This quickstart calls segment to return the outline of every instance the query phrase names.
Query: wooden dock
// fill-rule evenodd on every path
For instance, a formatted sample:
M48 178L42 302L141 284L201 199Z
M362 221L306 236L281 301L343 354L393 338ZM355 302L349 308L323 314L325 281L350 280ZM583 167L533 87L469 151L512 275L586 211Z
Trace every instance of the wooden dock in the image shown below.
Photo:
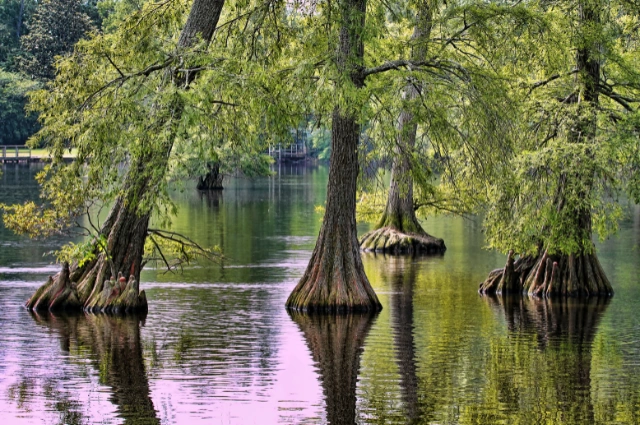
M40 158L32 157L31 150L29 147L21 145L2 145L0 148L0 163L6 163L35 162L40 161Z
M280 144L273 146L269 146L268 154L274 158L278 162L293 162L302 161L306 159L308 154L308 150L304 144L300 145L296 143L284 147Z
M39 149L33 150L27 146L21 145L0 145L0 164L6 164L11 163L15 164L22 163L44 163L50 161L50 154L44 149ZM70 162L74 160L76 153L71 151L65 151L63 155L63 160L66 162Z

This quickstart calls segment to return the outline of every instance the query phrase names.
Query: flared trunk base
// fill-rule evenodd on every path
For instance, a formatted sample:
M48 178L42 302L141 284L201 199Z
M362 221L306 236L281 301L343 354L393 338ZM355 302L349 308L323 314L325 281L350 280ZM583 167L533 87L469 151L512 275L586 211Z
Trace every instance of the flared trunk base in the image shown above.
M299 312L310 313L325 313L334 314L358 312L377 312L381 310L382 306L365 273L355 235L355 229L349 231L338 229L330 231L324 228L317 243L305 273L289 297L286 303L287 309ZM355 227L355 219L351 224Z
M211 191L219 190L223 190L223 181L224 175L220 173L220 169L219 165L214 165L209 167L209 170L207 174L199 177L197 189L202 191L206 191L213 190Z
M359 243L361 251L390 254L394 255L409 254L440 254L445 252L446 248L445 244L443 240L424 233L404 233L392 227L384 227L368 232L361 238Z
M106 236L106 248L111 255L109 257L96 238L94 242L94 258L81 264L75 263L70 267L68 263L64 263L61 271L42 285L26 303L27 308L34 311L81 311L122 313L127 312L146 312L148 308L145 291L139 291L139 279L149 218L149 214L139 215L131 211L119 199L113 207L103 226L101 234ZM128 280L123 276L130 276Z
M484 282L480 284L479 293L485 295L527 294L531 296L552 298L557 297L613 297L613 289L602 268L595 252L590 254L550 255L545 251L539 256L526 256L515 259L512 250L508 256L506 264L504 268L493 270Z
M91 263L88 267L78 268L71 272L68 263L64 264L61 272L54 276L49 278L47 282L38 289L25 305L29 310L39 312L45 311L56 312L79 312L84 311L98 313L147 313L148 307L145 291L140 291L138 282L132 274L127 282L120 273L118 281L113 277L98 284L98 280L105 276L105 266L98 260ZM72 282L72 278L79 279Z

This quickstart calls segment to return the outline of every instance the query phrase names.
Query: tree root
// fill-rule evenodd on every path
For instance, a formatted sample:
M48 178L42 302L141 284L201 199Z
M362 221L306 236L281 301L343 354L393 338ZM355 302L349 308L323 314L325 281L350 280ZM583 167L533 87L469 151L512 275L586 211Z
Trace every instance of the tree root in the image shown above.
M445 243L442 239L431 236L426 233L404 233L392 227L387 226L369 232L362 236L359 243L361 251L391 254L430 254L443 253L446 249Z
M503 295L521 293L537 297L600 297L613 297L613 289L603 270L595 253L589 254L549 255L546 250L539 256L524 256L514 260L514 253L510 250L505 268L493 270L484 282L480 284L479 293L485 295Z
M88 267L76 268L72 273L68 263L64 263L62 271L54 277L50 276L47 282L39 288L26 303L26 307L32 311L70 312L79 311L114 313L146 312L148 308L145 291L140 291L138 282L132 274L128 282L120 273L118 281L113 277L109 280L104 280L102 284L96 286L95 282L104 278L104 267L99 267L100 261L95 261ZM81 278L79 282L73 278Z

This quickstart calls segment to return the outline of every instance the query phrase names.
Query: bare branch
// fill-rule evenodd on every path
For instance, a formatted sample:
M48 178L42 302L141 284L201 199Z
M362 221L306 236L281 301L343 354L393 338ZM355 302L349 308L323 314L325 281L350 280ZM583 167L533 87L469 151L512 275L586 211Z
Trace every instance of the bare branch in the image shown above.
M152 236L150 236L150 239L156 248L167 268L168 273L169 272L173 272L173 268L172 267L168 262L162 251L162 250L158 244Z
M598 84L598 92L608 97L616 102L625 108L628 112L635 112L634 108L629 103L636 103L640 102L640 99L636 99L623 96L615 92L610 86L602 84Z
M529 85L529 90L528 95L530 95L533 91L534 90L538 88L546 85L555 80L560 79L558 78L569 76L577 73L579 69L574 69L569 72L562 74L555 74L548 78L547 79L536 82Z

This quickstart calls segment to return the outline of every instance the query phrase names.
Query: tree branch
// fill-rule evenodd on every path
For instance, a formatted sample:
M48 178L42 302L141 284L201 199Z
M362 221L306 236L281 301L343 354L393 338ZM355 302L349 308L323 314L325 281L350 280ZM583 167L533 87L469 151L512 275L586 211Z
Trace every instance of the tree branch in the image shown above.
M606 85L602 84L598 84L597 88L598 92L608 97L616 102L625 108L628 112L634 112L634 108L629 103L636 103L640 102L640 99L636 99L623 96L617 93L610 87Z
M151 235L150 239L156 248L167 268L167 271L172 272L173 272L173 267L169 264L160 247L153 237Z
M558 78L569 76L577 73L579 69L573 69L572 71L562 74L555 74L548 78L547 79L536 82L529 85L529 90L528 95L530 95L533 91L534 90L538 88L546 85L555 80L560 79Z

